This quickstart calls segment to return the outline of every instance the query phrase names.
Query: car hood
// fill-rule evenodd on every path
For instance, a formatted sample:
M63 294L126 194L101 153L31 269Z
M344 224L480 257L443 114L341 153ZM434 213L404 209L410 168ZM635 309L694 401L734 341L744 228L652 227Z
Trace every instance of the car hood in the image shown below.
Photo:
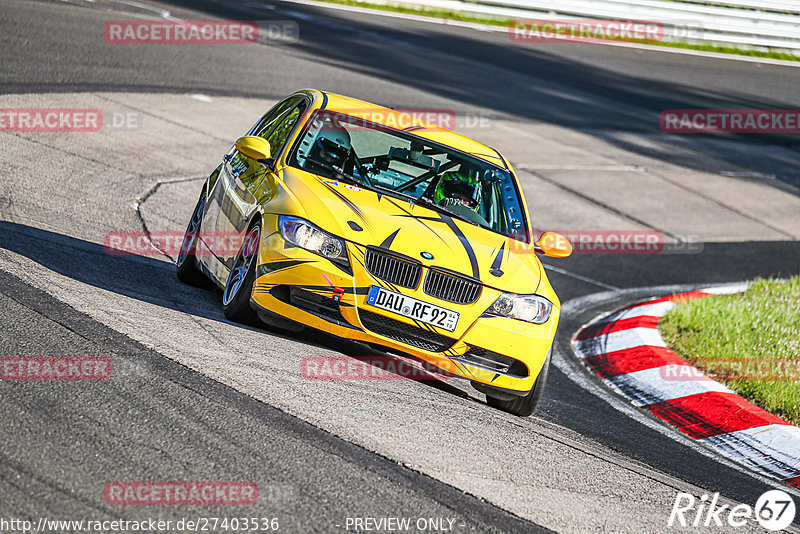
M423 265L440 267L479 279L487 286L516 293L535 293L542 276L542 266L535 254L532 245L509 238L420 205L338 181L328 179L293 168L286 168L283 173L283 181L304 211L301 215L326 231L363 246L378 246L420 261Z

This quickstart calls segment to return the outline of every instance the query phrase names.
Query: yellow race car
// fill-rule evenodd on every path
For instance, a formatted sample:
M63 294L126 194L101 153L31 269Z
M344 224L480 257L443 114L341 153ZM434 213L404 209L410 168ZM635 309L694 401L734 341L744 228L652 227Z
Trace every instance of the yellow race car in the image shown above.
M285 329L300 325L409 354L472 382L492 406L523 416L531 414L543 392L561 307L536 254L564 257L572 252L569 240L548 232L533 244L531 223L519 183L509 162L497 151L458 134L391 109L316 90L302 90L274 105L227 153L205 183L186 232L176 266L179 280L199 285L208 277L223 290L223 311L230 320L250 323L254 314L266 324Z

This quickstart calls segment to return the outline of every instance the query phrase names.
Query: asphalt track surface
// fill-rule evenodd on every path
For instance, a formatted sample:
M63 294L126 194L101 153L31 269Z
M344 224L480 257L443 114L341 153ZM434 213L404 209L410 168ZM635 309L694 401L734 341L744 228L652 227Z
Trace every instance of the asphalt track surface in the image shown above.
M159 507L147 510L106 506L101 486L111 480L256 480L263 491L259 505L245 514L280 517L284 531L342 531L347 517L456 517L457 530L483 532L664 530L675 491L720 492L727 500L751 504L772 485L670 437L656 422L643 423L584 386L590 377L568 364L553 367L545 397L533 418L520 420L491 411L468 386L426 381L302 391L303 381L255 384L247 376L272 371L285 378L283 363L246 356L249 344L271 345L273 358L294 362L308 352L359 354L365 349L320 335L286 337L225 322L215 293L179 286L168 261L110 255L51 210L42 208L35 224L4 217L0 224L0 355L96 355L113 357L115 372L111 379L75 389L74 384L2 383L0 517L84 519L240 515L229 510ZM693 145L681 164L702 171L711 159L794 182L800 174L796 140L785 136L705 138L636 144L629 139L656 133L647 117L669 108L797 108L799 69L604 46L509 47L507 36L290 3L159 2L184 18L295 19L302 25L300 42L246 53L235 47L110 47L98 41L97 29L106 20L150 12L135 5L4 1L0 3L1 93L190 93L275 100L300 87L317 87L399 107L449 107L577 129L650 158L672 157L675 142ZM566 307L557 344L560 361L569 362L568 336L594 316L647 294L639 290L598 293L610 287L623 290L652 286L695 286L796 273L800 260L797 240L705 243L701 255L578 255L557 264L572 275L548 274ZM146 190L144 182L80 192L75 204L86 205L83 225L113 229L120 209ZM205 361L176 356L175 345L198 343L182 326L193 323L242 359ZM7 144L0 208L10 213L16 179L35 185L37 176L19 176L13 158L34 156ZM182 221L188 214L199 184L164 186L148 203L168 194L170 216ZM27 200L26 211L46 204L50 191L41 191ZM151 328L151 335L144 344L131 333ZM57 160L46 163L58 174Z

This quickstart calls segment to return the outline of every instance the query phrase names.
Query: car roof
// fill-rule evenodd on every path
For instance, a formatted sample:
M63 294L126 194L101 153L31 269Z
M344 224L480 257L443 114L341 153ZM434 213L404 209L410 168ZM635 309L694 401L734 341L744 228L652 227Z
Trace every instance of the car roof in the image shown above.
M325 109L344 114L355 116L385 126L412 134L417 136L461 151L503 168L507 168L505 161L496 150L479 142L445 128L425 121L417 117L395 110L349 97L332 93L317 91L328 98ZM420 108L420 112L445 113L454 115L453 111L442 109L433 109L427 110Z

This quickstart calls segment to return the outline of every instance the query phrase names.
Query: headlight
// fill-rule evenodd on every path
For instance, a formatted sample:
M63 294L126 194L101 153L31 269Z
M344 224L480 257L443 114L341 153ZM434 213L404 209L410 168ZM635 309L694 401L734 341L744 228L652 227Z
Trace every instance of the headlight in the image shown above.
M518 295L510 293L502 293L487 311L486 315L500 316L512 318L538 324L543 324L549 319L552 308L552 303L545 298L535 295Z
M279 228L282 236L286 241L304 249L320 255L330 260L349 265L345 245L343 240L324 231L307 221L296 217L281 215L279 219Z

